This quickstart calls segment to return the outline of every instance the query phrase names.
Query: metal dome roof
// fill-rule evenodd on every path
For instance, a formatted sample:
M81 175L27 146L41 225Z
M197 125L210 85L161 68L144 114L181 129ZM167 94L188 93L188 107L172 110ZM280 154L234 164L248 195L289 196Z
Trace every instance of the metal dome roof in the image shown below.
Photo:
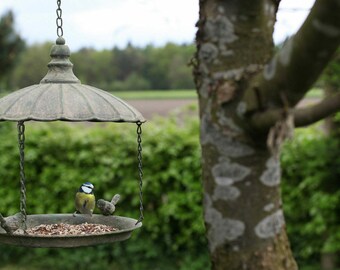
M65 121L84 121L107 122L145 122L144 116L134 108L122 100L107 92L91 86L81 84L77 77L74 75L72 70L73 64L69 61L70 51L63 38L58 38L51 51L51 61L48 65L49 70L45 77L41 80L40 84L33 85L14 92L0 99L0 121L26 121L30 120L41 121L54 121L58 120Z

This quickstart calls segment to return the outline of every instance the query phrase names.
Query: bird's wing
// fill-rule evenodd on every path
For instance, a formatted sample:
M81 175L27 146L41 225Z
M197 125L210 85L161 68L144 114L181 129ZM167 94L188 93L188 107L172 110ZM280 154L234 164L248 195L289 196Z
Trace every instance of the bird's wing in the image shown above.
M85 199L83 203L83 208L86 208L87 202L88 204L89 199Z

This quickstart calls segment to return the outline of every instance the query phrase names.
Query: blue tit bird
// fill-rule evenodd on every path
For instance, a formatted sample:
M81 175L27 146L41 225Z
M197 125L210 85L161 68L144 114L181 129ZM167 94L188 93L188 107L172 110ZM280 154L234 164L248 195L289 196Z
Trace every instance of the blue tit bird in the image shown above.
M94 187L93 183L88 182L84 182L80 187L77 192L75 196L75 204L76 210L73 215L75 216L76 213L87 214L92 216L92 214L94 210L96 202L95 201L95 197L93 193Z

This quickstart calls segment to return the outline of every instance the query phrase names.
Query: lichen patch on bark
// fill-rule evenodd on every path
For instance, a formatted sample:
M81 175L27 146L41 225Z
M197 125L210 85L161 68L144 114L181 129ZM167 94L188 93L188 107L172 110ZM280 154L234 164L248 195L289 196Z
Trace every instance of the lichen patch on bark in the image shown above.
M274 203L270 203L266 205L265 205L263 209L264 211L269 212L275 208L275 207Z
M215 181L218 185L229 186L231 182L231 184L244 180L246 176L250 174L251 170L249 168L239 164L226 161L227 162L222 162L215 165L212 169L212 173L215 179Z
M224 218L221 213L214 208L210 196L206 193L204 198L205 200L205 220L209 225L208 231L209 247L210 251L214 252L216 248L224 244L225 242L229 242L235 240L244 234L245 229L245 225L242 221L229 218Z
M202 44L201 49L199 52L198 57L201 62L207 63L211 63L217 58L218 54L218 48L212 43L207 42L207 43Z
M222 156L229 157L243 157L248 156L253 154L254 150L249 146L240 142L236 141L229 137L224 136L224 135L216 124L214 124L209 120L208 116L203 116L201 120L201 144L204 145L210 144L215 146L217 150Z
M244 68L240 68L236 69L232 69L224 71L221 71L213 73L213 78L216 80L235 80L237 81L241 79L244 71Z
M209 88L210 80L207 78L203 78L202 81L202 83L198 90L199 93L202 97L207 98L209 94ZM202 66L201 64L200 66Z
M213 19L209 18L206 22L204 29L205 37L207 40L211 40L215 42L226 43L231 43L238 39L234 32L234 26L232 22L227 17L223 15L224 11L220 9L218 11L219 13L216 18Z
M239 252L240 251L240 247L238 245L234 245L232 248L233 251L235 252Z
M227 126L229 128L237 134L238 134L242 133L241 127L240 129L235 123L232 118L228 117L225 116L224 111L220 110L217 113L218 119L218 123L223 126Z
M231 201L235 200L239 197L241 193L239 189L233 186L216 186L214 190L214 192L212 198L215 201L220 200L227 201Z
M238 116L242 118L247 111L247 106L246 102L241 101L241 102L238 103L236 110Z
M265 65L263 73L263 77L267 80L270 80L274 78L276 72L277 58L275 57L266 65Z
M279 210L272 214L272 215L268 216L262 220L258 223L254 230L255 230L256 235L260 238L268 238L273 237L279 233L285 223L284 220L283 212L280 208Z
M260 178L260 181L265 185L271 187L276 186L280 184L281 172L280 163L277 157L272 157L268 159L266 163L266 169L263 173Z

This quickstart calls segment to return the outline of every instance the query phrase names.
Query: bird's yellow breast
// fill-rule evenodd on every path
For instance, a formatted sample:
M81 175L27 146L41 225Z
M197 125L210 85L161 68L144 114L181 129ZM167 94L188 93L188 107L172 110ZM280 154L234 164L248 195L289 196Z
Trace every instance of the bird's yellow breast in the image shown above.
M77 192L76 195L75 200L75 204L76 208L80 213L85 214L92 214L93 211L95 207L95 196L92 194L88 194L81 192Z

